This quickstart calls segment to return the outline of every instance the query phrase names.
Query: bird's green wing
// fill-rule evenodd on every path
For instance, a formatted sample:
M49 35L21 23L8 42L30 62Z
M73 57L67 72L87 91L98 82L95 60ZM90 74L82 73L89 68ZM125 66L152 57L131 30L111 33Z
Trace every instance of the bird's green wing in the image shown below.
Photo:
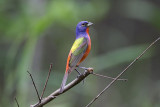
M70 68L71 67L75 67L79 62L83 56L86 51L86 50L88 46L87 39L83 37L76 39L71 49L71 55L69 63Z

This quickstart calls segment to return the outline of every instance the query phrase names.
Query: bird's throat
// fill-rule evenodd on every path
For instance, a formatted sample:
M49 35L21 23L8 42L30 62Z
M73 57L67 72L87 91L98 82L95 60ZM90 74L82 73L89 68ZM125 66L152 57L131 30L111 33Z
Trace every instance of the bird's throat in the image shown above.
M86 30L86 32L89 36L89 26Z

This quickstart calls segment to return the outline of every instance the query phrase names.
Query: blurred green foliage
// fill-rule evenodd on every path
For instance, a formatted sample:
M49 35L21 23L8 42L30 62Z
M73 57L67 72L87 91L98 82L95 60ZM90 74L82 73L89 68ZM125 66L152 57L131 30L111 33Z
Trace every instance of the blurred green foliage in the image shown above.
M15 96L18 100L20 106L28 106L38 101L37 97L30 78L26 71L31 71L40 93L41 92L47 75L50 63L53 63L53 71L49 81L45 95L46 96L58 88L59 88L64 74L66 59L70 48L74 40L75 28L77 23L82 20L87 20L93 22L94 26L90 28L90 33L92 41L92 49L91 53L87 59L82 65L89 66L95 68L95 72L101 73L101 74L114 76L121 71L148 46L148 44L158 36L160 25L160 4L159 0L151 1L152 0L144 1L137 0L133 1L123 0L124 1L109 0L103 0L99 1L93 0L84 1L72 0L68 1L54 0L47 1L41 0L0 0L0 72L0 96L1 94L0 103L0 107L15 107L17 106L14 100ZM158 45L157 45L151 50L134 65L130 69L124 76L130 81L126 82L118 82L96 102L92 106L113 107L160 107L160 92L159 65L160 53ZM97 93L101 91L110 80L106 80L93 76L88 76L84 86L80 84L55 100L47 105L47 107L81 107L86 105ZM69 81L73 80L77 74L73 72L70 76Z

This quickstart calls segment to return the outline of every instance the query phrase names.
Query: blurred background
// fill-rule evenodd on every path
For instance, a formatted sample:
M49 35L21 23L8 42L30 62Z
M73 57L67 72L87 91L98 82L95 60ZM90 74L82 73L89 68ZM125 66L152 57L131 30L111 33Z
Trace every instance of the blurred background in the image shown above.
M95 0L71 0L66 2L59 0L1 0L0 3L0 80L0 107L17 107L14 98L16 97L19 103L20 107L28 107L32 104L34 104L38 101L36 93L31 80L27 72L28 71L32 74L38 89L39 93L41 93L49 70L50 63L53 63L53 67L44 97L46 97L52 92L59 88L64 74L68 54L75 38L75 29L78 22L83 20L87 20L95 24L90 29L90 34L92 42L92 50L88 57L80 66L93 67L95 72L97 73L114 77L119 73L133 60L153 41L160 36L159 34L160 30L160 0L103 0L99 1ZM120 78L127 78L128 82L118 81L97 100L92 106L93 107L160 107L160 51L160 42L158 42ZM46 107L83 107L87 105L111 80L90 75L85 81L85 84L81 83L45 106ZM76 78L78 73L72 72L68 81L69 82Z

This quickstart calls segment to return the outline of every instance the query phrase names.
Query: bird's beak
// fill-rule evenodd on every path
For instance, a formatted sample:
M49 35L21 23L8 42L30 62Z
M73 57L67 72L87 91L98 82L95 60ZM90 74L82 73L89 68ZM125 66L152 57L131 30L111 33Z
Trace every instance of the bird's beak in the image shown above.
M90 22L89 21L87 25L88 27L92 25L94 24Z

